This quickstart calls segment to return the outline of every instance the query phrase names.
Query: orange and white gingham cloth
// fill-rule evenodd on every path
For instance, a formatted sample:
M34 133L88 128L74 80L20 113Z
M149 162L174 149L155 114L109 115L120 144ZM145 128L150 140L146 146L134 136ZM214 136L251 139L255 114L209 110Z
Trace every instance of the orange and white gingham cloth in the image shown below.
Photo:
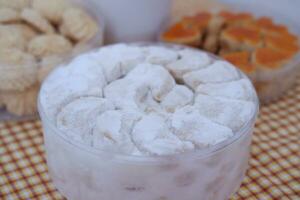
M237 200L253 200L251 199L266 200L272 199L279 200L300 200L300 78L296 87L292 90L283 98L276 103L261 108L261 113L257 123L253 139L252 152L252 156L250 160L250 167L242 185L239 190L231 199ZM41 125L40 121L28 121L20 123L0 123L0 200L57 200L64 199L55 188L49 177L45 160Z

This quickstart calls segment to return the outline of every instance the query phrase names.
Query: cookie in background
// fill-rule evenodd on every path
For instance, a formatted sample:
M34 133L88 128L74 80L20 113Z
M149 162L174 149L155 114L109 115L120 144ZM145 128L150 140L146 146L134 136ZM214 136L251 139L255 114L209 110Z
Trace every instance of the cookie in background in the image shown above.
M254 12L249 12L239 11L235 8L219 9L224 5L213 6L218 1L192 1L186 2L178 1L173 13L175 21L161 36L161 41L187 45L208 51L226 59L246 73L253 82L256 88L260 98L263 103L268 103L276 100L281 97L284 93L294 85L296 78L300 61L299 46L299 40L297 35L294 30L297 29L297 25L291 26L291 20L284 23L279 23L271 17L267 16L262 16Z
M13 118L17 116L34 116L37 110L36 103L39 86L52 71L61 64L67 61L72 57L96 47L102 46L104 27L103 19L91 3L67 0L54 0L48 1L42 0L22 1L18 0L2 1L0 3L0 107L5 108L10 113L14 115ZM0 119L6 114L0 113Z

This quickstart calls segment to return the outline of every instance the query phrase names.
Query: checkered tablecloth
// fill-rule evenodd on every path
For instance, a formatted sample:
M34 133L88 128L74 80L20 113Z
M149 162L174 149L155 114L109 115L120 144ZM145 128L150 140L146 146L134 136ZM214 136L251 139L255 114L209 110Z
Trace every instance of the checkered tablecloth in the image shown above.
M231 199L251 199L267 200L271 199L280 200L300 200L300 78L297 86L278 102L261 108L261 113L258 120L255 131L252 148L252 156L250 160L250 168L239 191ZM41 125L40 121L28 121L20 123L0 123L0 200L34 200L38 199L45 200L57 200L64 199L55 188L51 181L47 171L47 166L45 160L42 131Z

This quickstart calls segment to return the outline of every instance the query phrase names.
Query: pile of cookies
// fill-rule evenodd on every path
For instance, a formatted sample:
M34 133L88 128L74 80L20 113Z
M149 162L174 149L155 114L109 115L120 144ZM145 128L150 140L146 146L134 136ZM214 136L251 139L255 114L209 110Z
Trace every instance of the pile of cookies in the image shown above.
M53 69L63 62L69 57L91 48L90 42L96 38L96 36L103 33L102 26L82 8L73 4L67 0L0 0L0 108L5 107L7 111L18 116L29 115L35 114L37 109L36 102L38 92L41 83ZM102 41L93 41L93 45L101 46Z
M167 31L162 34L161 39L166 42L172 42L191 46L209 51L222 57L231 62L249 75L253 82L261 99L266 102L277 98L291 86L295 79L295 69L288 68L287 66L299 52L299 44L298 37L290 32L286 26L274 23L272 19L268 17L255 18L251 13L237 13L226 11L221 11L217 13L201 12L196 15L184 17L178 22L171 26Z

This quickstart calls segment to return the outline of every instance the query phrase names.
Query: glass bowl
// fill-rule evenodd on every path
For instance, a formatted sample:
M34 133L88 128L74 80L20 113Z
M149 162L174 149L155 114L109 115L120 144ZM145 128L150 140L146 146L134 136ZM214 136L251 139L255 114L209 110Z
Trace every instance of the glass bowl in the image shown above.
M119 154L107 152L83 144L68 138L65 133L58 130L53 122L47 115L40 100L38 103L39 111L44 131L44 138L47 162L51 178L59 191L66 197L73 200L92 200L96 199L107 200L130 200L134 199L153 200L212 200L223 200L230 197L239 187L245 175L248 165L251 141L254 126L259 108L257 96L255 94L254 100L256 107L247 123L231 138L218 144L205 149L185 153L166 156L136 156ZM173 48L188 48L176 45L166 45ZM213 58L220 59L212 55ZM247 77L241 73L242 77Z

